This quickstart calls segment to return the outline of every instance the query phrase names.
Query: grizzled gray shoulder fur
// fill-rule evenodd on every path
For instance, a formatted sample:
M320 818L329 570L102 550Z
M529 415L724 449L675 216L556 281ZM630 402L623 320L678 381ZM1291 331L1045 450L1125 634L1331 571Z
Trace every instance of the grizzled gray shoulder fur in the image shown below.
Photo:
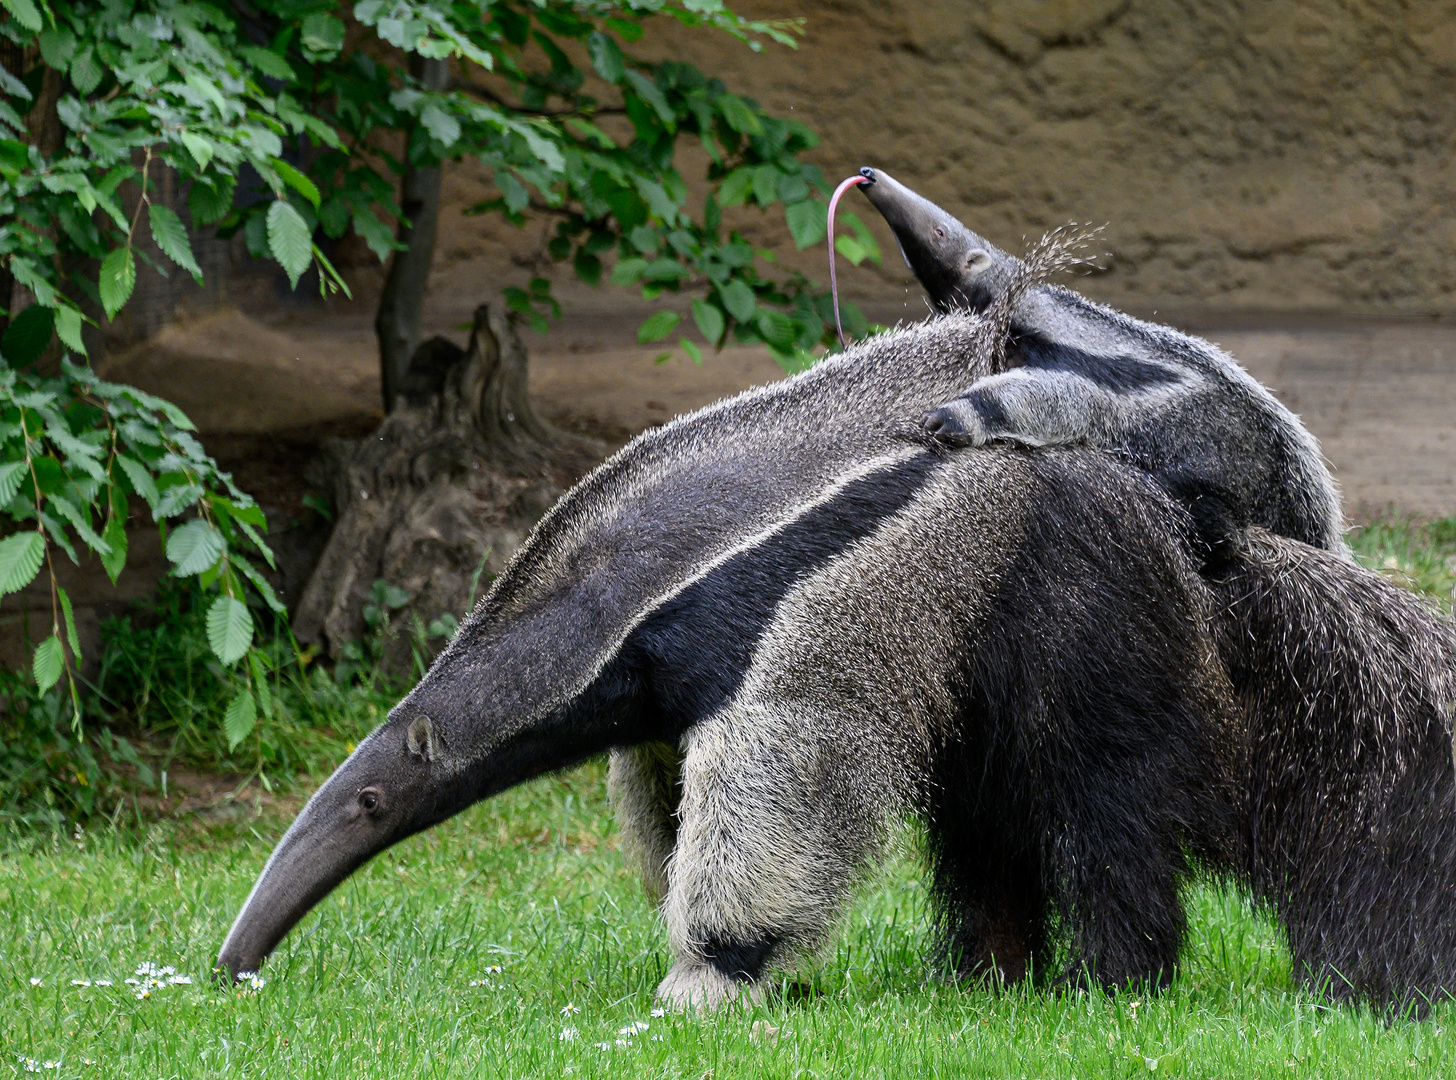
M1036 446L1083 442L1110 450L1150 473L1193 514L1205 553L1230 548L1242 526L1256 525L1327 550L1342 552L1342 515L1338 493L1315 440L1294 415L1226 353L1208 341L1101 306L1046 280L1077 259L1078 233L1065 231L1047 236L1022 261L995 247L940 208L880 171L866 169L863 190L894 230L906 260L939 311L986 311L985 333L1005 334L993 347L992 373L974 375L963 391L923 417L928 435L951 446L977 446L1001 439Z

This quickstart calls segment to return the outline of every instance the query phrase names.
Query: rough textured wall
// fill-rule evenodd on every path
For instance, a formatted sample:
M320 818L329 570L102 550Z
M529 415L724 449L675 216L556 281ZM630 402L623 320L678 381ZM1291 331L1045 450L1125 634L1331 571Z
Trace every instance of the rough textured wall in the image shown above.
M807 34L797 53L770 47L760 56L706 33L674 33L660 53L689 59L777 111L801 117L823 136L816 158L832 179L865 162L883 166L1003 245L1066 220L1106 222L1110 272L1082 285L1092 295L1141 310L1158 307L1430 313L1456 311L1456 4L1448 0L1269 0L1247 3L1210 0L842 0L830 3L765 3L740 6L762 17L804 16ZM445 226L436 272L458 289L460 263L487 263L531 249L538 234L503 235L487 222ZM899 293L906 275L890 251L878 281L864 270L846 275L848 291L870 301L878 289ZM482 178L460 165L448 185L462 203L480 198ZM786 231L773 222L753 231L764 244L781 244ZM821 252L794 260L824 280Z

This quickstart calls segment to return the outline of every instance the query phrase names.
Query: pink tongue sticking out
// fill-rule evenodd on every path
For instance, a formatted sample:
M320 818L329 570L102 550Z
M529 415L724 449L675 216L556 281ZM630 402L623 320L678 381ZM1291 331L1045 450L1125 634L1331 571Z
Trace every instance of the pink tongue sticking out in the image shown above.
M868 178L862 175L854 175L841 182L835 190L829 203L827 219L827 235L829 251L829 268L831 284L831 290L836 328L842 348L848 346L841 324L837 284L834 237L835 208L842 195L851 187L867 182Z

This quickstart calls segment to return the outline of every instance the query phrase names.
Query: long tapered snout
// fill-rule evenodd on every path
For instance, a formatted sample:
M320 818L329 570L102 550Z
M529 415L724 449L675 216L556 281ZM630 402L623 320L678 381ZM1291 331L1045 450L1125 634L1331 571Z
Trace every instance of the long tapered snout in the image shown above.
M899 182L886 172L869 167L863 167L858 171L865 181L858 186L893 230L911 269L917 270L911 259L911 249L929 247L936 239L946 239L950 234L967 231L963 225L940 207ZM936 229L942 230L937 237Z
M407 725L387 724L363 743L318 790L276 846L219 950L217 965L228 978L255 971L288 932L319 901L375 854L446 815L443 803L432 791L431 773L434 739L428 718L418 718Z
M1012 260L939 206L899 182L883 170L864 166L859 172L865 181L858 185L893 231L905 261L939 310L966 309L979 310L988 304L1000 285Z

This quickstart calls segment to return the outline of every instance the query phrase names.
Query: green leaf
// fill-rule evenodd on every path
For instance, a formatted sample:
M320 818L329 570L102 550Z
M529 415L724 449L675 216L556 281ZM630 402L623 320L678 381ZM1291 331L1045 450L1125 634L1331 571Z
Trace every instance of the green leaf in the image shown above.
M725 320L722 312L718 307L703 300L694 300L691 309L694 321L700 332L708 343L715 346L720 342L725 326Z
M6 138L0 138L0 175L13 182L28 166L30 152L26 143Z
M721 206L734 206L744 201L752 190L756 170L752 167L740 167L727 175L720 186L718 199Z
M302 25L300 42L307 54L315 54L322 59L332 59L340 50L344 42L345 28L343 22L334 16L324 13L314 13L305 18Z
M638 332L638 341L645 344L663 339L671 333L680 321L680 316L674 312L663 310L655 313L642 323Z
M46 506L70 523L82 540L93 550L100 554L108 554L109 550L103 539L92 529L89 520L89 506L85 513L70 500L57 494L50 494L46 501Z
M121 514L113 513L108 520L101 536L110 549L108 553L101 555L100 561L114 586L126 561L128 543L124 522Z
M434 104L428 104L421 110L420 123L428 132L448 150L459 140L461 133L460 122Z
M764 309L759 311L756 322L763 340L773 348L786 352L792 349L796 334L795 324L787 315L780 311Z
M53 634L37 647L33 658L32 669L38 687L41 693L45 693L58 682L64 669L64 657L62 644L58 636Z
M113 318L130 297L136 283L136 268L132 252L129 247L121 247L110 252L102 262L99 279L100 297L108 318Z
M753 136L762 134L763 128L761 121L745 100L730 94L723 94L718 96L715 103L725 120L732 129L746 135Z
M39 359L51 339L54 322L54 309L32 304L13 317L0 342L0 355L14 367L27 367Z
M610 17L605 20L605 25L616 32L627 42L634 43L642 37L644 31L640 24L623 17Z
M72 603L65 589L58 586L57 590L59 602L62 612L67 633L67 637L73 656L79 661L82 657L79 635L77 630Z
M865 260L869 253L861 242L850 236L842 235L835 238L835 251L854 265L858 265Z
M646 260L634 257L619 260L613 269L610 279L615 285L630 285L640 280L648 264Z
M746 323L752 318L756 307L756 301L753 293L749 286L740 280L732 280L720 292L724 306L730 315L741 323Z
M76 47L76 38L69 30L53 28L40 33L38 42L43 59L48 66L63 72L70 63Z
M268 581L244 559L238 559L233 562L234 568L241 572L246 579L252 584L264 601L272 611L280 616L286 615L286 608L277 597Z
M45 549L45 539L38 530L30 529L0 541L0 595L19 591L29 585L38 573L44 559Z
M679 347L692 359L694 363L700 365L703 361L703 354L700 348L693 342L689 339L684 337L679 339Z
M222 595L215 600L209 609L206 621L208 642L214 654L226 665L231 665L247 653L254 636L254 624L247 605L234 597Z
M65 345L84 356L86 351L81 333L82 315L78 309L70 307L55 308L55 333Z
M197 180L192 184L188 197L188 203L195 225L200 226L210 225L222 219L232 207L233 202L234 186L230 178L220 178L212 183Z
M206 170L214 155L214 145L212 141L190 132L185 131L180 134L180 138L184 146L192 156L201 170Z
M270 163L284 181L312 204L317 209L320 204L320 194L316 186L311 179L284 160L275 158Z
M669 131L675 130L676 118L671 106L655 83L639 72L629 70L624 73L624 80L631 85L638 95L652 107Z
M0 506L8 505L15 495L22 481L28 472L27 462L21 460L0 465Z
M787 206L785 212L788 226L797 248L801 250L819 244L825 238L827 226L827 207L816 200L809 199Z
M753 187L755 200L762 206L766 207L777 200L778 181L784 174L774 165L764 164L755 169Z
M228 705L224 719L224 732L229 744L229 751L233 750L253 731L256 720L256 704L250 690L244 687Z
M249 666L253 676L253 684L264 716L272 720L273 713L272 697L263 663L257 650L250 650L247 655Z
M105 72L97 58L92 47L88 46L77 55L70 68L70 76L72 84L83 96L91 94L99 85Z
M43 22L39 11L32 0L0 0L0 4L26 29L38 34L43 28Z
M284 200L276 200L267 213L267 233L270 248L274 257L289 276L291 284L296 287L299 279L311 263L312 251L311 235L308 225L293 206Z
M179 526L171 532L166 545L166 555L174 565L173 574L179 578L198 574L212 567L225 550L225 543L220 533L211 525L200 519L193 519Z
M148 470L140 463L126 456L118 454L115 459L130 482L134 492L145 500L156 517L161 495L153 478Z
M149 222L153 238L159 247L172 261L198 278L203 275L193 255L186 229L178 215L171 208L153 202L149 207Z
M624 75L626 68L622 53L614 41L602 32L595 31L587 38L587 50L594 68L599 76L608 83L617 83Z
M239 50L242 56L249 61L256 70L265 76L289 82L294 81L295 73L285 58L267 49L251 46L245 46Z

